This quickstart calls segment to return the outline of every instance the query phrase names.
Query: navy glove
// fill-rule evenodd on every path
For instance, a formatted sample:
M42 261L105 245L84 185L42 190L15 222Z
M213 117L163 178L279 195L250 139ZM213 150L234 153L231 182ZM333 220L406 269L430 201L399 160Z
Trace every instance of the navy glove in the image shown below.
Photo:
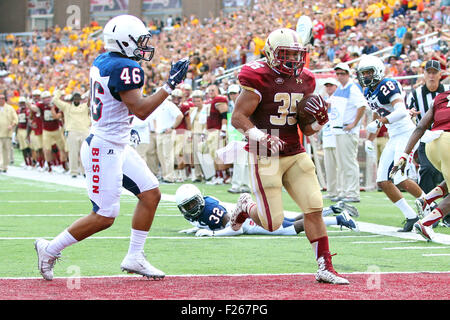
M140 141L140 137L138 131L134 130L136 129L131 129L130 136L130 141L136 148L138 144L139 146Z
M190 62L188 58L183 58L171 66L170 75L168 81L167 79L167 83L172 90L175 89L176 85L182 82L185 77L188 70L189 64Z

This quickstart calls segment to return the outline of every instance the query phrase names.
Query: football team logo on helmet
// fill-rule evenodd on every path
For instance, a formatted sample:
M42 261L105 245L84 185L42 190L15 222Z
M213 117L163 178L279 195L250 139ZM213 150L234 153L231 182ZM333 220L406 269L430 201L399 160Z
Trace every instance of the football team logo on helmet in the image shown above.
M285 74L291 76L299 76L306 62L306 57L308 50L303 44L303 42L299 34L294 30L286 28L281 28L270 33L266 41L263 51L267 59L267 62L270 67L279 73Z
M379 58L375 56L364 55L361 59L358 65L357 70L357 77L359 82L362 87L368 87L372 86L380 81L384 78L385 74L385 67L383 61Z
M117 52L132 59L150 61L153 57L155 48L150 45L151 34L150 34L145 25L139 18L131 15L120 15L113 18L105 25L103 32L105 47L106 50L112 52Z

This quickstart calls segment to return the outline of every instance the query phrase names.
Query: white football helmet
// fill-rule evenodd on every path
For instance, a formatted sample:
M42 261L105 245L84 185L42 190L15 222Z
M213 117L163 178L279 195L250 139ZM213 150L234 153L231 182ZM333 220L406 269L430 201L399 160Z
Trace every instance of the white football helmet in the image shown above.
M286 28L280 28L270 33L265 43L263 51L267 59L267 63L271 68L280 73L286 74L290 76L297 76L301 73L306 62L306 55L308 51L307 47L305 47L299 34L294 30Z
M150 61L153 57L155 48L150 44L151 35L143 22L137 17L130 15L120 15L111 19L105 26L103 31L105 47L106 50L112 52L117 52L132 59Z
M385 66L382 60L376 56L370 55L364 55L361 59L357 67L357 77L359 82L362 87L368 87L373 86L383 79L385 75ZM372 70L374 72L369 75L363 76L363 72Z
M184 184L178 188L175 195L175 200L178 207L181 212L187 220L194 221L201 214L203 209L205 206L205 201L201 192L195 185L191 184Z

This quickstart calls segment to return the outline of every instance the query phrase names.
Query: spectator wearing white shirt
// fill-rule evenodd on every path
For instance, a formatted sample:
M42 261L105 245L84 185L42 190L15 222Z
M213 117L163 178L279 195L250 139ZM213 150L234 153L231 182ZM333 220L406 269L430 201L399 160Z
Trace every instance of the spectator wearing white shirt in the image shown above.
M337 182L338 172L336 156L336 137L332 131L330 121L323 126L322 131L322 139L324 154L324 161L326 181L327 193L324 197L330 199L338 197ZM327 78L324 83L325 89L325 93L324 97L327 102L329 102L330 98L339 86L339 82L334 78ZM328 110L330 120L334 116L331 112L332 108L330 106Z
M150 117L144 120L142 120L137 117L133 117L132 128L138 132L140 140L138 145L133 145L139 155L144 159L150 169L150 166L150 123Z
M183 119L183 115L178 107L172 102L166 99L153 113L150 117L150 119L154 119L157 144L157 153L158 159L161 165L161 169L162 181L166 183L171 183L175 182L174 157L174 151L175 133L174 129L180 124Z
M150 169L155 175L159 179L161 178L159 161L157 153L157 135L155 131L155 119L151 116L154 114L152 114L146 119L148 120L149 128L149 140L148 161L149 159L148 165Z
M336 137L336 149L338 172L338 196L332 199L333 201L360 202L360 182L359 178L360 174L359 165L357 158L357 154L360 128L360 121L364 114L368 104L361 90L350 78L350 69L348 65L344 63L339 63L334 67L337 77L340 84L338 88L330 99L331 107L336 114L331 121L332 129Z

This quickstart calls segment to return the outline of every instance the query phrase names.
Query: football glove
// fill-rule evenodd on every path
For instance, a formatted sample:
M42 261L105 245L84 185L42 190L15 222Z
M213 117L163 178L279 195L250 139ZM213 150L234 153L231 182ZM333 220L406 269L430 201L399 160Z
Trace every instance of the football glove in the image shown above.
M190 61L188 58L184 58L173 64L172 64L170 72L169 78L167 81L167 83L172 90L175 89L176 85L177 85L182 82L185 77L188 70L189 65Z
M366 140L365 143L365 152L370 155L374 153L375 152L375 148L373 142L369 140Z
M204 228L200 229L196 232L195 236L197 237L208 236L214 236L214 231L207 229L202 229Z
M383 124L382 122L377 119L367 125L367 132L372 133L376 133L378 130Z
M396 163L395 163L390 172L389 176L390 180L397 172L399 170L401 171L402 175L404 175L408 157L408 154L404 153L403 153Z
M317 121L319 125L323 125L327 123L328 121L328 106L324 99L319 95L315 95L308 99L306 103L306 107L303 109L307 112L313 116Z

